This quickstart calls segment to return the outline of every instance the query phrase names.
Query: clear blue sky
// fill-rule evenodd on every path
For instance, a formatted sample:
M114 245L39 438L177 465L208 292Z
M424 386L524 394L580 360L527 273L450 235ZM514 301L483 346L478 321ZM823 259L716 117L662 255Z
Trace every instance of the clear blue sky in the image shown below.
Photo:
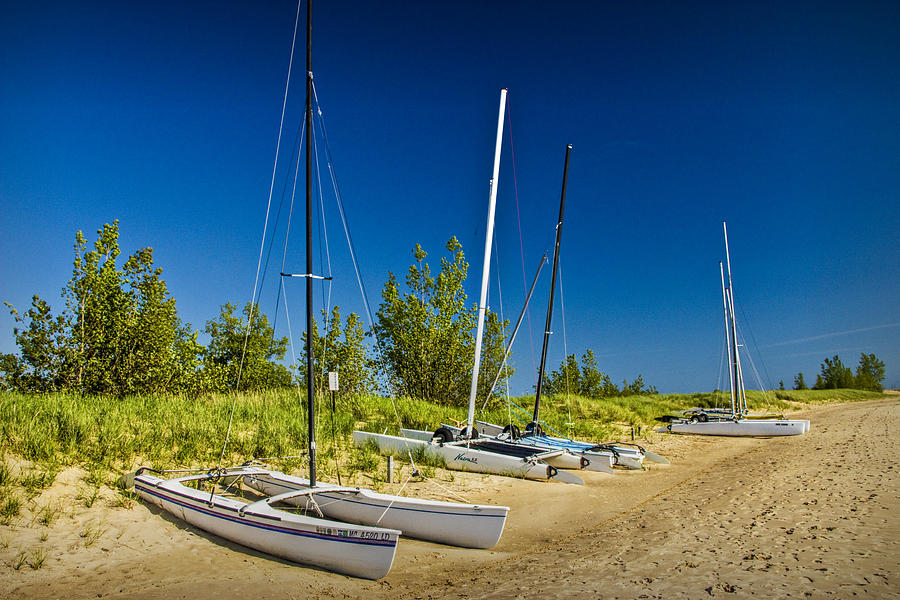
M728 220L739 315L767 385L789 384L799 370L811 384L824 357L836 354L854 368L861 352L874 353L887 363L888 386L900 383L900 3L496 2L356 2L335 0L314 6L314 72L368 293L376 302L389 270L404 275L415 242L423 243L435 265L449 236L458 236L470 261L469 298L477 298L499 88L509 87L512 143L505 139L496 230L504 316L514 320L524 297L517 204L528 280L542 251L552 249L565 143L574 144L562 251L564 311L556 312L549 365L555 369L563 358L563 313L569 354L592 348L615 381L638 375L665 392L711 391L716 385L723 336L718 264L724 255L720 222ZM244 303L250 296L265 211L296 4L273 2L163 2L3 3L0 33L0 298L24 311L36 292L61 311L60 291L71 273L73 235L119 218L123 254L151 245L183 319L200 330L225 301ZM337 303L347 310L362 311L340 230L330 225ZM515 394L532 391L532 344L525 330L515 348ZM531 308L531 337L538 352L550 280L544 275ZM0 351L13 352L12 318L0 313ZM290 139L300 118L301 86L296 84L288 115ZM291 311L296 326L303 307L297 281ZM264 312L276 309L270 288L260 300ZM500 310L495 275L490 306Z

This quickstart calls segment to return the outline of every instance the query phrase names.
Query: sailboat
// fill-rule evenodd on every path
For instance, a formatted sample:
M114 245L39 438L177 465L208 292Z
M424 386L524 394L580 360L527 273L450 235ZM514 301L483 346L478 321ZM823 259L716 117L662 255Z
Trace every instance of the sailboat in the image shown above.
M358 577L377 579L386 575L392 564L401 532L424 539L473 548L490 548L498 542L506 521L508 507L436 501L381 494L364 488L337 486L316 481L315 402L313 344L306 343L309 456L309 479L299 478L252 464L211 470L169 479L160 476L170 473L141 467L133 476L133 485L138 495L201 529L246 546L299 563L312 565ZM312 332L312 284L313 276L311 231L312 185L311 137L312 133L311 3L307 1L307 65L305 119L306 147L306 274L306 331ZM239 479L268 496L253 503L191 487L190 482L214 484L223 478L232 484ZM300 514L274 507L280 502L306 509Z
M726 224L723 221L727 271L727 286L723 264L719 262L723 302L723 308L728 356L731 406L730 410L696 408L685 411L679 416L666 416L658 419L668 423L666 427L658 428L660 432L729 436L778 436L799 435L809 431L810 424L809 420L792 420L776 414L751 414L748 409L740 356L734 307L734 298Z
M491 436L505 444L545 451L564 450L587 461L586 468L596 471L612 472L611 467L617 466L629 469L642 469L645 456L658 463L668 463L668 460L637 445L609 444L595 444L546 435L540 420L540 404L551 328L563 222L570 145L567 149L559 213L556 231L549 298L532 420L523 433L513 424L504 427L482 421L477 422L483 434ZM425 432L411 432L407 430L407 435L420 435ZM453 427L444 426L444 428L457 433Z
M451 434L444 437L423 436L413 433L411 437L405 436L412 430L402 430L399 436L360 431L353 431L353 441L358 445L374 444L385 454L405 453L417 450L442 461L449 469L515 476L531 479L548 479L582 485L582 479L561 469L581 469L590 465L590 461L561 448L549 450L512 444L493 438L479 438L475 429L474 414L485 316L501 150L507 94L507 89L501 89L496 141L488 209L481 291L478 309L474 359L466 428L460 436ZM563 186L563 196L571 146L567 146Z
M310 489L291 490L250 503L186 485L193 481L197 484L215 483L224 477L233 478L256 474L256 467L245 467L217 469L170 479L159 477L168 473L142 467L134 474L133 485L138 496L164 509L194 526L234 542L299 563L312 565L358 577L377 579L386 575L392 564L401 530L350 524L277 509L272 505L301 497L310 498L319 492L315 487L315 457L312 345L307 343L308 376ZM311 66L310 47L307 43L307 98L306 102L307 162L307 331L312 331L312 301L311 203L311 185L309 143L311 112ZM311 36L311 3L307 1L307 36Z

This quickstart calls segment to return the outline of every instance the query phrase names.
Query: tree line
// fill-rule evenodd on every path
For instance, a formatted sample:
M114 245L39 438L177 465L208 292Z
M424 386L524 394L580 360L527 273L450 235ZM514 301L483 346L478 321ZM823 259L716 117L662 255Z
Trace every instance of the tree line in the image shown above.
M646 386L640 373L630 384L625 378L620 389L614 382L609 375L599 370L598 362L592 350L588 349L582 356L580 365L575 354L568 355L558 369L544 375L545 388L550 395L565 394L572 394L589 398L606 398L618 396L641 395L650 395L659 393L654 386Z
M209 341L203 346L199 341L200 332L178 317L175 301L162 277L162 269L154 265L152 248L142 248L121 262L118 221L102 226L90 250L83 232L76 233L72 276L62 290L64 309L55 315L47 301L36 295L24 315L6 302L15 320L14 335L19 354L0 354L0 389L34 392L72 391L83 394L123 396L133 394L174 393L197 394L230 390L249 391L289 386L306 376L306 363L283 365L289 338L275 336L273 326L256 304L223 304L217 317L207 321L203 330ZM371 393L380 387L389 393L425 399L444 404L459 404L468 399L478 307L467 305L463 286L469 269L460 242L451 237L436 273L425 260L427 253L417 244L403 285L389 272L373 328L368 332L355 312L342 319L338 305L322 313L312 332L316 386L324 389L328 371L339 371L342 392ZM479 393L483 398L501 366L508 324L488 310L485 325ZM513 374L513 368L503 369L501 383ZM303 355L308 335L301 337Z
M885 364L873 354L861 353L855 373L843 364L838 355L835 355L831 358L826 357L820 366L821 370L817 377L812 389L857 389L883 392L882 382L885 377ZM803 373L799 372L794 379L794 390L800 390L809 389L805 381Z

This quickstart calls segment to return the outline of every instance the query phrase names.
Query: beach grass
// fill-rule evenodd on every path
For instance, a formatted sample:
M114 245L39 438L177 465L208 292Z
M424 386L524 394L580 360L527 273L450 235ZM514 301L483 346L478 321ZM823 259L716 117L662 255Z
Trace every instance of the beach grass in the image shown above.
M273 465L289 471L303 465L307 444L307 419L305 401L294 389L257 393L208 395L203 397L169 396L95 397L61 393L34 395L0 391L0 497L4 519L16 513L18 495L9 491L15 486L31 499L49 486L64 467L76 465L88 471L85 480L93 490L113 479L114 475L144 465L159 469L234 465L255 457L282 457ZM397 434L400 427L433 430L441 423L459 423L466 418L466 408L438 405L420 400L369 396L336 397L334 412L330 396L321 398L317 410L318 469L326 478L338 470L366 472L381 468L381 458L369 449L352 447L351 434L354 429ZM625 440L650 430L656 417L694 406L711 407L731 405L726 393L662 394L594 399L562 395L543 398L541 416L546 428L572 437L596 441ZM750 391L747 398L753 410L780 411L799 409L805 405L866 400L881 397L879 393L856 390ZM511 399L521 410L496 399L478 419L500 424L529 422L534 396ZM27 467L13 469L6 457L27 461Z

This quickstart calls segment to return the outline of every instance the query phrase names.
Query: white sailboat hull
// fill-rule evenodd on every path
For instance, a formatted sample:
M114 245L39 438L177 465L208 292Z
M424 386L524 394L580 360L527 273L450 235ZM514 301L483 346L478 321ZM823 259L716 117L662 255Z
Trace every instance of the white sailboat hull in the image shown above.
M761 419L740 419L736 420L712 420L705 422L693 422L687 421L673 422L668 426L657 429L660 432L664 432L705 435L751 437L763 437L800 435L809 431L810 425L809 420Z
M641 470L644 456L639 448L630 446L615 446L615 451L604 449L595 450L593 444L544 435L539 437L525 436L516 439L514 443L518 443L548 449L546 450L564 449L578 456L582 456L590 461L591 465L587 469L607 472L614 466L635 470ZM500 435L505 431L500 426L482 421L477 421L478 426L483 433L495 436Z
M315 502L326 517L359 524L402 530L402 535L457 546L475 548L491 548L498 542L503 530L509 508L502 506L479 505L411 498L378 493L364 488L358 488L353 492L328 492L329 488L347 490L330 484L317 482ZM259 468L258 472L244 475L243 480L250 487L268 495L275 495L294 490L310 489L309 480ZM298 497L286 501L303 507L312 506L309 497Z
M541 444L521 444L550 452L563 451L555 456L540 459L541 461L558 469L578 470L583 469L607 472L612 465L611 454L605 455L596 454L592 456L563 447L546 447ZM401 436L431 442L434 433L428 431L402 428L400 432ZM518 444L519 440L512 442L505 440L497 440L505 443ZM587 460L588 464L581 460L582 457Z
M245 546L298 563L316 566L353 576L377 580L388 573L394 557L400 531L389 529L347 524L280 511L263 502L250 504L188 487L180 482L186 478L165 480L152 475L142 474L134 477L135 492L143 499L156 505L200 529Z
M361 447L373 442L383 454L402 454L408 451L413 452L422 449L427 456L443 460L448 469L519 477L535 480L546 480L551 479L568 483L584 484L580 478L539 460L532 460L479 450L463 445L439 444L424 440L358 431L353 431L353 440L356 445Z

